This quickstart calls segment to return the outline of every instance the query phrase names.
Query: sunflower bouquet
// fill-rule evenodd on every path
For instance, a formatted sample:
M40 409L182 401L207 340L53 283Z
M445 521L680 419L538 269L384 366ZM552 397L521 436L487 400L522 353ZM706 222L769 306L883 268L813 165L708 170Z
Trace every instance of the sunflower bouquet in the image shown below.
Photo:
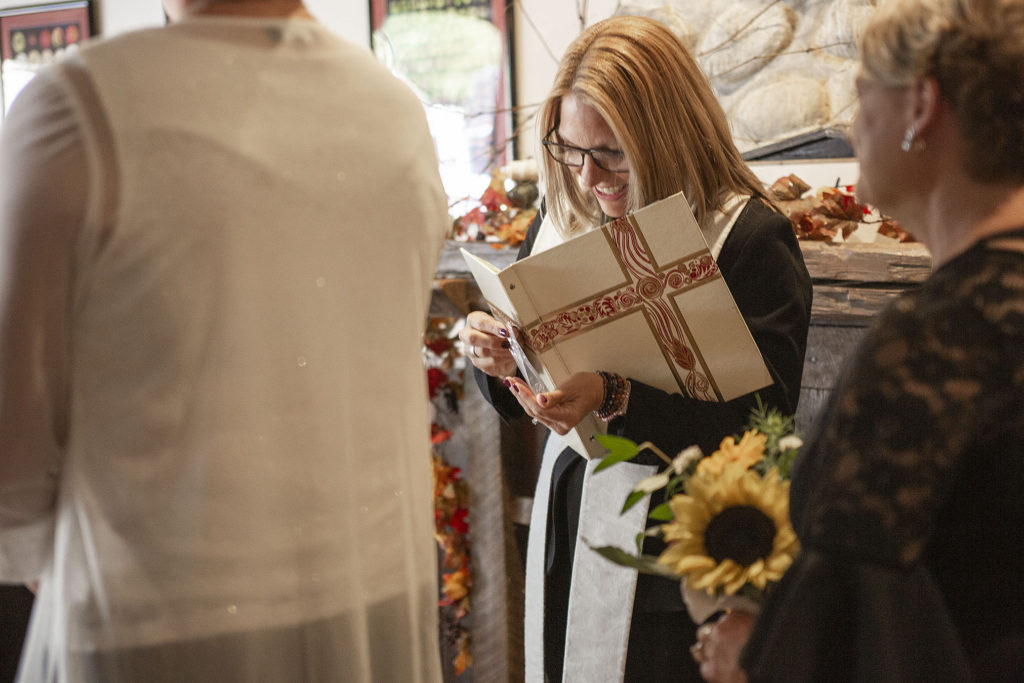
M767 590L782 577L800 548L789 517L789 473L801 441L793 432L793 420L774 409L767 409L759 400L747 428L740 437L725 437L716 451L707 456L695 445L670 458L649 442L640 444L618 437L600 434L597 438L609 452L595 472L631 459L644 450L653 450L667 463L664 470L637 483L623 505L624 512L657 490L665 489L665 502L654 507L648 515L656 523L638 537L635 554L610 545L593 549L609 560L644 572L680 579L684 599L698 624L719 608L734 607L756 612ZM647 536L659 536L666 545L658 556L642 554L643 542Z

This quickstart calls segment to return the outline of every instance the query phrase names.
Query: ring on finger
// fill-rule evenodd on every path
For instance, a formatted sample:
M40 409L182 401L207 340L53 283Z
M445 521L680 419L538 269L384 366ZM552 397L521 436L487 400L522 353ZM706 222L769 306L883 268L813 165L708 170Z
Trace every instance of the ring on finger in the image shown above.
M469 354L473 357L479 358L475 345L471 344L470 343L469 350Z

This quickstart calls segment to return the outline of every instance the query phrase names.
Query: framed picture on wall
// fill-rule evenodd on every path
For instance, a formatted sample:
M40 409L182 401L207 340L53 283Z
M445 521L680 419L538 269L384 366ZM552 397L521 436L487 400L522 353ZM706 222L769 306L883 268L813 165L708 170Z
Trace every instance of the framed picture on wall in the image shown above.
M3 103L3 115L7 112L15 97L41 68L53 62L70 51L76 50L91 33L91 9L89 0L68 1L0 10L0 87Z
M371 40L375 54L394 74L408 85L423 103L439 157L442 179L453 205L463 198L476 197L488 186L491 171L512 159L514 142L511 8L515 4L505 0L370 0Z

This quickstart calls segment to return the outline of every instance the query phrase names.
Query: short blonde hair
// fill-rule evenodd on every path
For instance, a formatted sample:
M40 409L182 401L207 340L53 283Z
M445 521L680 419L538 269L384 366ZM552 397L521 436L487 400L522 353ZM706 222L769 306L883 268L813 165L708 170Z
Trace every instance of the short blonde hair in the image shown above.
M743 160L732 139L726 117L704 74L679 37L661 23L645 17L617 16L600 22L587 29L570 45L562 59L552 89L543 106L539 122L541 136L558 127L562 98L569 94L596 110L610 127L627 158L631 172L627 206L630 212L683 190L700 223L732 193L763 196L764 188ZM548 207L556 224L569 236L607 221L593 195L580 186L577 174L541 151L541 173L544 181Z
M965 168L970 176L978 181L1017 184L1024 182L1024 0L890 0L879 8L862 35L860 47L861 71L865 77L889 87L907 87L924 77L933 77L938 84L941 98L949 105L959 121L966 147Z

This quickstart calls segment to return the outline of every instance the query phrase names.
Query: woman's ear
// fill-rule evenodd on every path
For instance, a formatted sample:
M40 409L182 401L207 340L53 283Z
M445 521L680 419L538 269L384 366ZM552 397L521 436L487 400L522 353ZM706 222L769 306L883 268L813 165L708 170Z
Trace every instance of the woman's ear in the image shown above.
M925 135L938 114L939 102L939 85L934 77L927 76L919 79L915 85L911 86L912 125L914 130L921 136Z

